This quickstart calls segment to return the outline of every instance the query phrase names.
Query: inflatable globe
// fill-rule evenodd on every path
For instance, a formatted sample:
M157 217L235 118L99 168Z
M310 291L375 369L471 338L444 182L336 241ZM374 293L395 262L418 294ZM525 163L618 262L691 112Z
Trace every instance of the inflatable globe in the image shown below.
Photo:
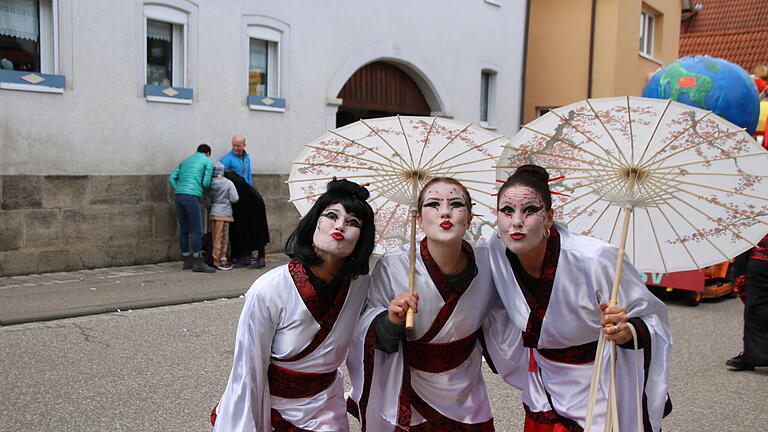
M643 90L642 97L670 99L686 104L710 110L736 125L745 128L750 135L754 135L760 109L757 89L753 80L740 66L720 58L691 55L679 59L665 66L655 73Z

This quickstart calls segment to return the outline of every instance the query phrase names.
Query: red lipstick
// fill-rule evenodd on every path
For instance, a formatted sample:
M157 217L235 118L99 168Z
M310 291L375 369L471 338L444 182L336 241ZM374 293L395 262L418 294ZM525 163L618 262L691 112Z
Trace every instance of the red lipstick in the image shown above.
M525 236L525 234L521 233L515 233L510 235L510 237L514 240L520 240L524 238Z
M453 223L449 221L445 221L440 224L440 225L444 230L448 230L453 227Z
M343 234L339 232L335 232L331 234L331 237L335 239L336 240L344 240L344 238L345 238Z

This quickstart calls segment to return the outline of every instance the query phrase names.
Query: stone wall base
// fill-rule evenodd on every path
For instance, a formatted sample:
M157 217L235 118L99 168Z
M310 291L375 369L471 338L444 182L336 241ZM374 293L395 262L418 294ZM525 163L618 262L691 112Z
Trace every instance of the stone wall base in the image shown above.
M167 182L167 175L109 176L0 176L0 276L6 276L152 263L179 260L178 229L172 189ZM265 198L271 241L267 246L267 251L281 251L285 241L299 219L299 214L288 199L287 175L254 175L254 185Z

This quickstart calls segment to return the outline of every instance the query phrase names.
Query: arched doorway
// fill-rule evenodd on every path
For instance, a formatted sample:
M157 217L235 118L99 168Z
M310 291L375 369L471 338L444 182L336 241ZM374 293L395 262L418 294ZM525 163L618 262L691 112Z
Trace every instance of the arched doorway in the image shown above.
M336 115L336 127L340 127L354 122L360 119L398 115L421 115L428 116L432 111L415 81L401 69L395 65L383 62L373 62L359 69L349 78L340 91L337 97L342 99L342 105L338 107Z

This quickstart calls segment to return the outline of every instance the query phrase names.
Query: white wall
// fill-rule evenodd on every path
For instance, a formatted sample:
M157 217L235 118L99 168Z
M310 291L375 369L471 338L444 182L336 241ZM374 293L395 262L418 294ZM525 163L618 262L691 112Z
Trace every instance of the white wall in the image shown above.
M245 134L255 173L286 173L304 145L330 128L336 107L329 101L357 68L380 57L414 66L442 104L437 110L460 120L479 122L480 70L490 66L498 71L496 104L498 132L512 136L518 128L525 15L525 0L502 0L500 7L481 0L402 0L264 1L196 0L198 20L190 73L195 94L192 105L148 103L142 94L143 44L142 3L138 0L60 0L60 13L64 45L71 39L71 50L64 46L60 69L66 73L67 87L62 95L6 90L0 90L0 175L75 175L161 174L169 172L201 142L211 145L217 158L227 152L232 134ZM288 108L284 113L250 111L246 105L246 42L244 16L259 15L284 23L289 29L283 73L283 92Z

